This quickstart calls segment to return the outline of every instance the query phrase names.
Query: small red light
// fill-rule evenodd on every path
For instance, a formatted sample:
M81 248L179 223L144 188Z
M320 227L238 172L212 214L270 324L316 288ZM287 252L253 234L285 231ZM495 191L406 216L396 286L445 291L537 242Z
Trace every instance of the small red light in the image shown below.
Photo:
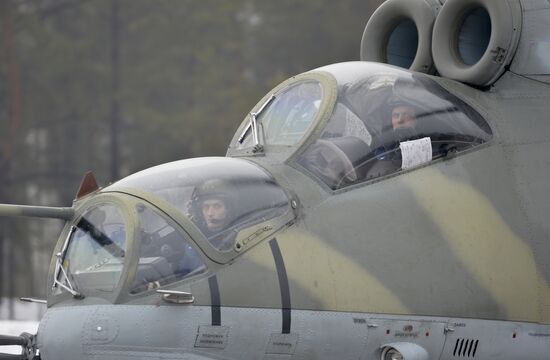
M515 340L516 336L516 333L513 333L513 337Z
M429 332L427 331L425 334L426 338L427 337L429 336Z

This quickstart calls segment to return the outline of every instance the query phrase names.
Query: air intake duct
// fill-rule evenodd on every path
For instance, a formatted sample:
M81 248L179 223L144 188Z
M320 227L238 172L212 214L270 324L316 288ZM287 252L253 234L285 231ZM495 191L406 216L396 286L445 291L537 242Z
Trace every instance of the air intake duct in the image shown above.
M431 53L432 29L437 13L441 6L437 0L386 0L373 14L366 25L361 42L361 52L360 57L362 61L374 61L402 67L415 71L427 73L433 73L435 69Z
M446 0L435 21L433 29L432 48L432 55L437 70L441 76L478 86L488 86L494 83L505 70L510 63L514 55L518 44L521 27L522 14L520 0Z

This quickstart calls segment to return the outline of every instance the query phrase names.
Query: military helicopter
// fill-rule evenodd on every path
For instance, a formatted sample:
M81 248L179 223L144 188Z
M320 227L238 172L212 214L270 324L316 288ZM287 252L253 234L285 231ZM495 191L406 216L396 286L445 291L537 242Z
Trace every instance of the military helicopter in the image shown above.
M292 77L265 95L245 118L229 145L226 157L185 159L144 170L100 189L91 175L86 177L71 208L1 205L1 215L61 218L65 221L49 268L47 310L36 334L1 338L1 344L21 345L23 355L1 355L0 359L271 359L542 359L550 354L550 228L546 218L550 210L550 136L548 118L550 107L550 2L541 0L388 0L378 8L366 25L361 44L361 61L333 64Z

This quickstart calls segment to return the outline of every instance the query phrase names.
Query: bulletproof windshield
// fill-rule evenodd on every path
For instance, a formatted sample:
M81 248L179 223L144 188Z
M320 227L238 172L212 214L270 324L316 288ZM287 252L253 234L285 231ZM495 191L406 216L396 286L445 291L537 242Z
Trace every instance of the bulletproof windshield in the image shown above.
M242 159L224 158L198 158L169 163L139 172L112 185L109 189L133 188L145 191L167 202L195 225L208 240L210 245L221 252L233 250L238 232L286 213L289 209L289 201L285 193L270 175L257 165Z
M237 148L241 149L255 145L255 138L259 138L258 141L269 145L293 145L297 143L310 127L319 111L323 93L321 85L318 81L312 80L308 80L293 84L287 88L275 93L268 99L260 103L257 113L252 112L249 117L255 117L246 126L237 141ZM255 127L257 122L257 130L253 131Z
M354 63L327 67L338 79L338 98L330 119L319 137L301 153L297 160L299 164L334 190L417 167L448 156L458 154L489 141L492 137L491 129L484 119L471 107L444 89L427 76L383 65L366 63Z
M90 289L108 292L113 291L120 278L125 260L126 242L126 226L120 211L114 204L101 204L93 207L86 211L71 229L61 251L58 256L58 261L56 265L55 281L53 287L56 293L66 290L72 293L82 290Z

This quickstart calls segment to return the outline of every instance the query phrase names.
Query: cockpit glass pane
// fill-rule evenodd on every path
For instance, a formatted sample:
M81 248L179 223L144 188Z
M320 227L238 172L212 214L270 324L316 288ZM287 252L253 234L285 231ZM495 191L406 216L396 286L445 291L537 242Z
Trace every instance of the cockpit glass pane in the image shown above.
M233 250L237 235L240 231L281 215L289 211L289 201L284 191L267 172L258 166L245 160L232 158L196 158L165 164L137 173L114 184L106 190L121 188L134 188L145 191L168 202L196 225L208 240L210 245L220 251L224 252Z
M319 111L323 93L320 82L309 80L295 84L281 92L275 95L275 99L269 104L257 118L258 124L266 144L271 145L293 145L298 142L310 127L315 117ZM236 145L239 148L245 148L253 146L253 135L245 133L245 137L242 143Z
M427 76L387 67L364 64L367 70L371 67L377 71L365 72L352 81L339 85L338 98L330 119L320 137L304 150L298 158L298 163L334 190L419 166L449 155L459 153L486 142L492 138L491 129L484 119L468 105L441 87Z
M137 236L140 252L139 261L131 289L132 294L154 289L165 285L206 271L206 267L199 254L191 245L191 241L187 235L177 230L162 217L143 204L139 204L136 208L139 221L139 230Z
M58 281L63 281L62 277L65 272L71 285L79 291L89 289L112 292L119 280L125 259L126 245L126 228L120 211L114 205L104 204L92 208L85 212L74 227L68 241L67 248L62 261L63 271L58 271ZM62 291L62 287L57 287L58 291Z

